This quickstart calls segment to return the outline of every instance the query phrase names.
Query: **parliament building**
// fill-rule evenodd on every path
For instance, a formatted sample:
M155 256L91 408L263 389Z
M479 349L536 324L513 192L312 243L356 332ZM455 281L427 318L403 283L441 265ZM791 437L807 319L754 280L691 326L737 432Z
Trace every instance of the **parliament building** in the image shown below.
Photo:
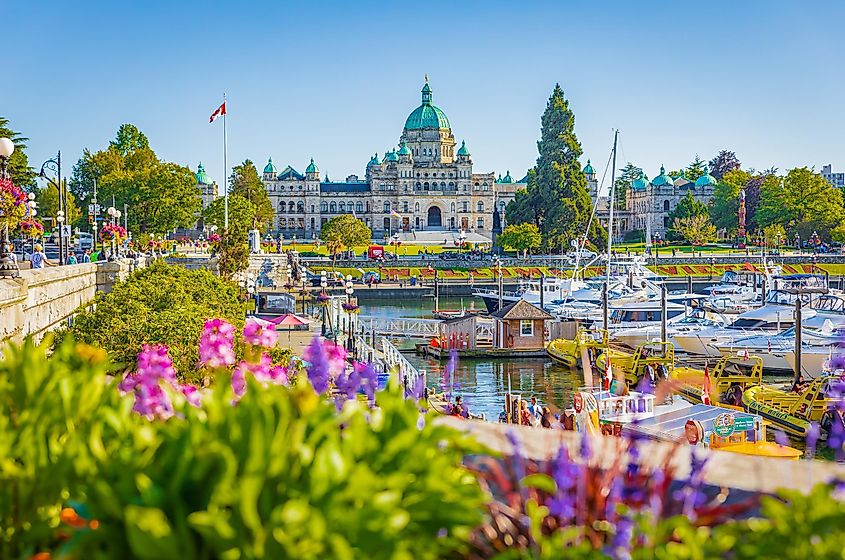
M373 231L375 240L399 232L437 231L472 232L490 238L504 227L504 209L517 190L525 187L524 181L514 181L508 172L504 178L496 178L493 172L474 173L471 153L463 140L458 147L447 115L433 103L432 89L426 80L421 92L421 103L406 119L398 144L379 157L376 153L365 166L364 178L350 174L344 181L336 182L322 179L317 164L312 159L302 174L289 165L279 172L271 157L263 171L262 178L275 211L274 230L286 237L315 238L323 223L336 216L350 213L365 222Z

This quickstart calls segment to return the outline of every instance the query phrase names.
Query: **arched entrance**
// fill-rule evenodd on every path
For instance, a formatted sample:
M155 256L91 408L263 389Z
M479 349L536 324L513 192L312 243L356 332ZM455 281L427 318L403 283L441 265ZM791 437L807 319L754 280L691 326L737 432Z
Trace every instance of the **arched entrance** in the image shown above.
M431 206L428 210L427 217L428 215L427 226L430 228L438 228L442 227L442 220L441 211L439 207L435 206Z

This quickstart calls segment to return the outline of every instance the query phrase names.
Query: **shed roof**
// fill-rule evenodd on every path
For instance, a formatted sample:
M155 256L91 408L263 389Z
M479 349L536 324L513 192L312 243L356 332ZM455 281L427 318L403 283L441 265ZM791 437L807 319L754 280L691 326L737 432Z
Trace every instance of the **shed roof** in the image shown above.
M553 319L553 316L540 308L524 300L520 300L510 304L491 314L495 318L506 320L518 320L541 319Z

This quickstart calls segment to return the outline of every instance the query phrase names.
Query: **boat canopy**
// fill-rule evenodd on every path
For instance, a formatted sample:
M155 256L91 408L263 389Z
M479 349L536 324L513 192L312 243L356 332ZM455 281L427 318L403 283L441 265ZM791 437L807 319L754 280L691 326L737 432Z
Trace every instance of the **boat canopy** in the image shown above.
M724 408L703 404L695 404L691 407L672 411L641 420L635 424L629 424L622 427L622 435L640 436L667 441L684 440L685 436L685 426L690 419L701 423L706 434L714 431L716 419L720 416L730 412L737 420L736 425L747 426L751 429L746 430L747 441L758 441L764 434L762 417L750 413L735 411L729 411Z

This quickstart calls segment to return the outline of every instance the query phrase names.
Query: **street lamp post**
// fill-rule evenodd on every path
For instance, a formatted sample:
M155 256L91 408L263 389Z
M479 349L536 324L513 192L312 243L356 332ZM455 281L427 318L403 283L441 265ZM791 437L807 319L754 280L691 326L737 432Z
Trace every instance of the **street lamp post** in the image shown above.
M16 262L12 258L9 249L10 242L9 237L9 225L7 222L0 231L0 277L10 277L14 278L19 276L19 269ZM10 138L0 138L0 179L8 179L7 163L15 148L14 144Z
M328 284L327 280L326 271L321 271L320 280L321 292L322 300L328 297L326 292ZM322 319L321 336L325 338L326 334L326 314L327 302L321 302L322 312Z
M28 200L27 204L27 208L28 216L33 220L37 215L37 203L35 200L35 194L31 192L27 195ZM30 237L31 245L31 249L30 253L34 252L35 237Z
M58 151L56 159L50 158L42 164L39 174L39 177L44 179L56 187L58 194L58 210L57 214L64 216L67 209L62 179L61 166L61 151ZM66 250L64 238L63 224L59 224L59 262L61 265L65 264L65 254ZM46 176L45 169L50 169L56 173L56 182Z
M460 228L458 237L459 247L459 256L462 252L462 249L464 245L467 235L466 237L466 233L462 228L461 230Z

